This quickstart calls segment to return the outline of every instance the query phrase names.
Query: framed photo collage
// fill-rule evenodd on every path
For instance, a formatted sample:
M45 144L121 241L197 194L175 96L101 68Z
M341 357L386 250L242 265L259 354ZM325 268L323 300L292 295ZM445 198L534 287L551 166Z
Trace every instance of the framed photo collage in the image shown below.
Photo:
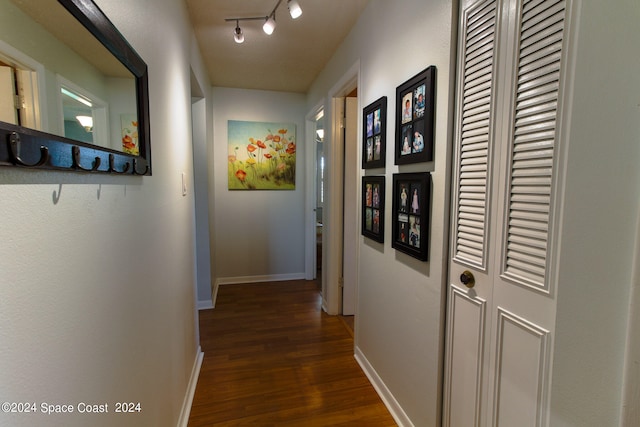
M394 158L396 165L428 162L433 161L435 93L435 66L430 66L396 88L396 101ZM392 200L392 248L423 261L428 260L430 206L431 202L431 177L429 172L393 173ZM384 96L363 108L362 168L366 170L380 168L385 168L386 150L387 97ZM362 179L362 235L380 243L384 243L385 221L385 175L364 175Z

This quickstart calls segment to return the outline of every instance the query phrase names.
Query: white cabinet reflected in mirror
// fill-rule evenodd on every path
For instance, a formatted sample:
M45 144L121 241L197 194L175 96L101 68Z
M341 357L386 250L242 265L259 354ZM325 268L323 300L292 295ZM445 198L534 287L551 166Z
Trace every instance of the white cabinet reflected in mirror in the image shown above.
M0 141L0 165L31 166L40 163L39 167L56 169L67 168L108 172L130 172L150 175L150 148L148 138L148 103L146 65L96 5L89 0L0 0L0 123L0 128L7 131L7 159L3 158L2 148L4 141ZM39 137L43 134L59 136L63 144L76 144L75 148L64 156L68 164L53 165L50 150L57 148L41 142L39 159L24 160L27 153L35 151L24 141ZM133 165L143 166L146 170L130 169ZM24 156L14 150L24 150ZM89 158L79 158L86 152ZM83 147L94 148L87 152ZM129 158L114 154L121 153Z

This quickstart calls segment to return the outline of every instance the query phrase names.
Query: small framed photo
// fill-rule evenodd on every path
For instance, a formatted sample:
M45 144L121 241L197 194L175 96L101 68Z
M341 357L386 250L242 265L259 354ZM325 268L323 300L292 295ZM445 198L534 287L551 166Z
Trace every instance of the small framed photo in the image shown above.
M363 176L362 181L362 235L381 243L384 243L384 212L385 176Z
M411 256L424 261L428 260L429 220L431 196L431 181L430 172L422 173L393 174L393 201L392 206L393 212L392 247Z
M386 123L387 97L382 97L363 109L363 138L362 169L381 168L385 168L386 140Z
M433 156L435 82L436 68L431 66L396 88L396 130L395 165L433 161Z

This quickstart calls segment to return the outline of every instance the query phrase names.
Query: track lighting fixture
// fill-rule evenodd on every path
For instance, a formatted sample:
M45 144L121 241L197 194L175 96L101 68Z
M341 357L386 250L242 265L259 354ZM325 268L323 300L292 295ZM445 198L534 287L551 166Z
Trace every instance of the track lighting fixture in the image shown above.
M283 0L278 0L276 5L269 15L257 17L242 17L226 18L225 21L228 22L236 21L236 27L234 31L234 39L236 43L244 43L244 35L242 30L239 25L239 21L259 20L263 20L263 31L270 36L274 31L276 27L275 12ZM287 6L292 19L296 19L302 15L302 10L297 0L287 0Z

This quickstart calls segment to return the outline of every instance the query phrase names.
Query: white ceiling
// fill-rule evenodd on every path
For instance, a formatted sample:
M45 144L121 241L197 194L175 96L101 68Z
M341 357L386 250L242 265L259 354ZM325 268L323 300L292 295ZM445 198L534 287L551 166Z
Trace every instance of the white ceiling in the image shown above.
M186 0L192 24L213 86L306 93L311 84L349 32L369 0L297 0L303 11L302 16L295 20L290 17L287 7L287 0L283 0L276 12L276 29L270 37L262 31L263 21L241 21L240 26L245 34L245 43L236 44L233 37L236 22L225 22L225 18L260 17L269 15L279 0Z

